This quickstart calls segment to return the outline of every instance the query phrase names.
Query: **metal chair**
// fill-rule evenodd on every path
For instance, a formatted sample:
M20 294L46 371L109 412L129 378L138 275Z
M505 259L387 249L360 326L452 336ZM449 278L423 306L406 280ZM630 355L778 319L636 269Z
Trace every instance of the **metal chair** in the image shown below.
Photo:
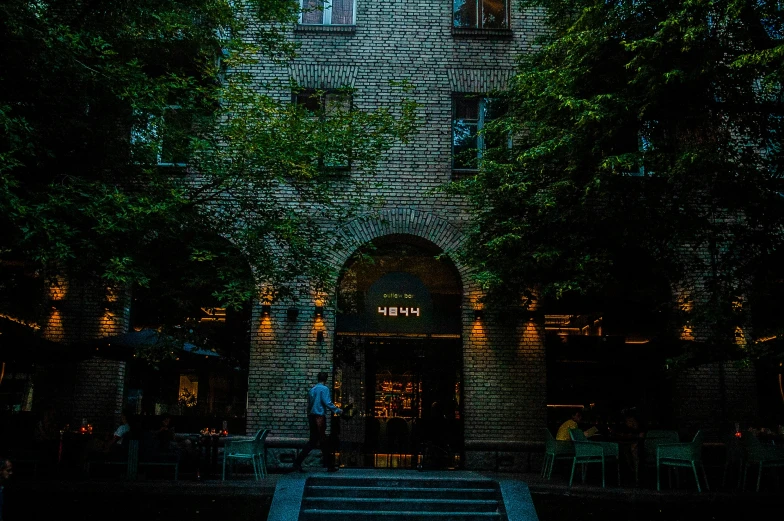
M692 468L698 492L702 492L696 466L699 465L702 470L706 490L710 490L702 459L702 445L704 438L704 432L699 429L691 442L682 443L660 444L657 447L656 459L657 479L657 490L661 491L660 482L660 470L662 466L687 467Z
M266 462L264 456L264 441L268 433L268 429L260 429L252 440L233 440L228 443L224 449L222 480L226 480L226 468L228 463L231 472L232 465L238 461L249 461L253 468L255 480L266 477Z
M585 464L590 463L601 463L602 469L602 487L606 487L605 471L607 458L615 458L617 471L618 484L620 487L620 453L618 444L614 442L596 441L589 441L585 436L582 430L578 429L571 429L570 433L574 446L575 454L573 458L572 468L569 485L571 488L573 480L575 468L578 463L583 465L582 474L582 481L585 481L586 469Z
M560 459L569 460L573 459L575 453L573 442L569 441L556 440L548 428L544 428L545 434L545 452L541 475L547 479L551 479L553 468L556 461Z
M784 467L784 447L780 446L763 444L753 433L748 432L743 434L741 439L744 451L743 466L743 480L742 489L745 490L746 486L746 479L748 467L754 465L758 465L758 474L757 479L756 490L758 493L760 489L761 477L763 468L780 467Z

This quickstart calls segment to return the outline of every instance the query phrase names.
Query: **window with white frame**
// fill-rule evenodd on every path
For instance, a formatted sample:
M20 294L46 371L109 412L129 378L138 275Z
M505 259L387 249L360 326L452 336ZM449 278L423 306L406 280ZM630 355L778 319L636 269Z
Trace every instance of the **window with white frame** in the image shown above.
M453 95L452 140L452 170L476 170L485 150L492 147L508 146L509 136L487 128L489 124L504 112L504 105L499 99L477 94L469 94L459 93Z
M350 167L350 151L345 147L345 143L339 143L340 139L335 135L341 132L341 121L349 125L349 121L344 117L351 110L352 100L351 93L345 90L327 90L305 89L294 93L294 101L298 108L302 108L311 116L325 125L318 137L318 144L321 148L318 160L319 166L334 169L346 169Z
M299 23L303 25L355 25L356 4L356 0L301 0L301 9Z
M453 13L454 27L459 28L490 29L509 29L509 0L453 0Z
M188 160L191 130L191 119L190 114L178 105L169 105L159 114L134 112L134 122L131 132L131 143L138 163L154 163L160 166L186 166Z

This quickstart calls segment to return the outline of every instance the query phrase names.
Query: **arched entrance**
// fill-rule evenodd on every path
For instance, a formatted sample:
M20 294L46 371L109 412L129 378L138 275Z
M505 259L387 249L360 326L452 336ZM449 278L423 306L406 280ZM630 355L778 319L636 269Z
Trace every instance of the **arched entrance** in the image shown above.
M359 249L344 265L338 285L334 361L335 402L348 411L336 425L340 430L340 458L341 465L359 467L410 468L420 465L438 467L454 466L460 457L463 442L462 401L461 279L456 268L440 249L428 241L411 235L395 234L379 238Z

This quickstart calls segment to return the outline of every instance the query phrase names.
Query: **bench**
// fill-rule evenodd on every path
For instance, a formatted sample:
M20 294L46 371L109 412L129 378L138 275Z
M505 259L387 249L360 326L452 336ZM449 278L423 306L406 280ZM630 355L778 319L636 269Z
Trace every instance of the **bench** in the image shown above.
M283 437L267 437L264 444L264 458L270 468L282 468L281 463L293 465L294 462L299 453L307 442L307 438ZM268 453L271 448L274 452L276 457L270 460Z

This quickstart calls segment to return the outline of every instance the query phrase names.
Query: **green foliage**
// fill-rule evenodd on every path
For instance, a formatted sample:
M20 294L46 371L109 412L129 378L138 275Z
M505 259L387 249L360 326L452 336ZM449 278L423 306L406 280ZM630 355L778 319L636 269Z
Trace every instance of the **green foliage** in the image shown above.
M292 0L176 0L42 1L10 0L0 5L0 206L0 262L14 257L51 275L61 272L104 280L114 286L149 286L160 273L151 260L167 261L150 253L153 244L183 244L183 239L208 232L231 241L211 241L178 266L198 280L201 267L209 266L217 275L212 296L227 306L240 306L263 284L277 294L291 281L304 274L321 281L329 274L317 245L324 244L318 223L325 215L340 220L371 201L359 183L318 166L325 143L351 154L353 171L371 173L384 152L413 130L414 105L405 100L406 86L399 86L402 106L331 114L316 123L291 104L271 97L245 72L263 57L285 62L295 56L297 46L285 36L298 14L299 2ZM237 269L247 273L237 279Z
M515 135L512 150L489 150L477 176L451 186L449 190L469 196L475 218L463 259L476 268L480 280L495 297L519 302L520 295L532 288L542 299L558 299L570 294L600 292L623 271L635 270L630 251L655 267L656 274L674 285L685 282L689 274L706 278L707 286L692 296L697 304L683 322L708 327L707 343L734 346L735 326L748 324L749 305L737 312L732 303L750 290L749 282L765 256L782 246L782 209L782 72L784 17L780 2L720 0L697 2L674 0L524 0L523 9L541 9L551 30L540 39L537 51L521 57L520 69L506 95L511 112L494 124ZM651 277L652 273L639 273L638 281Z

